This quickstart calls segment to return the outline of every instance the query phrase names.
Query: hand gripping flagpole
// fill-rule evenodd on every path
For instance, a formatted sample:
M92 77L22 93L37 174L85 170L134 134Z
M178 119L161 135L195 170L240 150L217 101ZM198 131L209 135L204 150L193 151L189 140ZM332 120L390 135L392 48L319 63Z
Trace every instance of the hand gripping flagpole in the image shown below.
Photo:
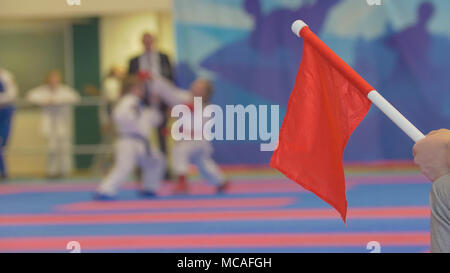
M425 137L421 131L420 131L409 121L393 106L380 94L356 72L335 53L311 31L306 23L301 20L297 20L292 25L292 30L294 34L308 42L325 58L346 78L350 81L362 92L389 118L405 133L415 142L417 142Z

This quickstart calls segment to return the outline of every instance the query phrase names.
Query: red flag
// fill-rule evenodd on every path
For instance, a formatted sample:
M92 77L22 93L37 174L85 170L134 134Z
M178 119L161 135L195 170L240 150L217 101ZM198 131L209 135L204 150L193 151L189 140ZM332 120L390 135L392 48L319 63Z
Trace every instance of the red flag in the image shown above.
M271 157L271 166L279 170L289 178L317 195L336 209L346 222L347 203L345 193L345 179L342 158L346 144L353 131L363 119L369 110L371 103L365 94L371 89L370 85L360 85L350 77L351 73L341 73L336 67L340 68L345 67L342 60L327 47L306 27L302 36L304 38L303 55L297 76L296 83L290 96L286 114L280 130L278 146ZM366 89L361 91L361 86Z

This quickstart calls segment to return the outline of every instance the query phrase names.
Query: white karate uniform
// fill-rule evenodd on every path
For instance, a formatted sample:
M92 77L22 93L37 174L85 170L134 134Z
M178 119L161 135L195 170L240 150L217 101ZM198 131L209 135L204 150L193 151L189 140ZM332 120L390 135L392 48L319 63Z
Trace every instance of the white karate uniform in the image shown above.
M28 101L41 107L42 109L42 118L41 131L48 141L48 162L47 171L49 176L65 176L69 174L72 168L72 105L80 102L80 97L76 91L70 87L61 84L53 91L49 85L43 85L33 89L28 92L26 98Z
M176 141L171 153L172 163L172 170L174 174L178 176L188 174L189 163L193 164L197 167L200 174L209 182L216 185L222 185L226 180L220 169L212 158L213 148L209 140L204 139L202 140L186 140ZM191 104L193 101L193 97L190 91L184 90L178 88L168 81L161 77L155 76L152 82L152 89L155 94L159 95L161 99L171 106L179 104ZM203 131L203 128L197 124L194 124L193 131ZM203 124L207 121L204 117Z
M115 77L110 76L104 80L102 88L101 96L104 102L99 108L99 114L100 120L102 125L109 125L112 121L112 110L115 104L120 97L121 93L122 83L120 79Z
M113 168L97 189L99 193L111 196L115 195L120 187L125 183L134 169L139 166L143 172L143 190L148 191L155 192L159 187L165 171L165 163L164 158L158 149L151 149L147 139L150 131L161 123L162 117L157 110L141 106L140 99L136 96L132 94L127 94L120 99L113 111L113 118L118 134L119 138L116 144L115 163Z

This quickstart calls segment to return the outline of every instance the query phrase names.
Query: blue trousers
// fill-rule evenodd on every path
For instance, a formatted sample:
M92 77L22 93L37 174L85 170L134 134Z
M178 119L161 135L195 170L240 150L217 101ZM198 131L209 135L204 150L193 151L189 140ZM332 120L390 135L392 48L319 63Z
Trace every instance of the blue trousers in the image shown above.
M14 107L12 106L5 106L0 108L0 175L3 179L7 177L7 172L4 160L3 151L4 153L4 148L6 147L8 139L10 132L13 114L14 112Z

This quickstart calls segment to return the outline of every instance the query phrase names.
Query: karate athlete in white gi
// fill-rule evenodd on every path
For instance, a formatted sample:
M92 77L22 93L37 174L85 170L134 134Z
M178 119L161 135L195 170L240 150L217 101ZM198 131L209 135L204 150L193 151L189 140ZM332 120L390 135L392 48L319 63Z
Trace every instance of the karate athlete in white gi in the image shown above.
M116 144L115 161L113 168L99 186L96 194L94 198L97 200L114 200L118 190L127 180L135 168L139 166L143 173L140 194L144 197L154 197L159 187L165 171L165 164L164 157L158 149L151 149L148 138L151 129L156 127L162 122L162 117L158 110L144 105L142 101L144 95L143 82L136 77L131 76L123 81L123 96L120 98L113 111L113 120L117 129L118 139Z
M47 75L46 83L29 91L26 96L26 100L41 107L42 111L42 118L41 131L48 141L47 176L50 179L60 178L68 175L72 168L72 153L71 149L72 145L72 106L80 101L80 96L75 90L68 86L61 83L61 75L59 71L53 70Z
M193 163L198 169L201 175L210 183L217 186L217 192L222 193L228 188L229 182L224 176L220 169L212 158L213 148L209 141L204 138L201 140L184 140L176 141L171 153L172 163L172 167L174 174L178 178L178 182L174 192L179 193L186 193L188 190L188 185L186 181L186 177L188 173L189 163ZM208 104L213 90L213 86L208 80L199 78L192 83L189 90L183 90L178 88L168 81L161 77L156 75L152 75L152 92L159 95L162 100L171 106L179 104L185 104L192 107L194 97L202 97L203 104ZM203 127L194 125L193 131L198 130L203 132ZM204 120L203 123L204 125L207 120Z

